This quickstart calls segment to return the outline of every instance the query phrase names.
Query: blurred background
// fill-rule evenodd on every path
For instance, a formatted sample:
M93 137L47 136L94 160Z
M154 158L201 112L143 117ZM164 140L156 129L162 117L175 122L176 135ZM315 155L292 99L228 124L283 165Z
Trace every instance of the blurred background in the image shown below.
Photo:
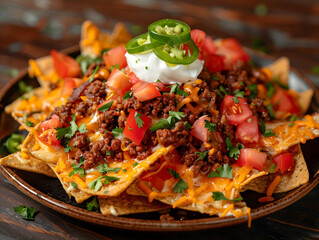
M304 73L319 87L319 0L266 0L262 1L252 0L239 1L229 0L172 0L168 1L160 0L119 0L115 1L93 0L88 1L74 0L12 0L8 1L0 0L0 86L2 86L13 77L17 75L19 71L27 66L27 59L35 58L49 54L50 49L63 49L78 44L80 37L81 24L87 19L91 20L104 30L111 30L116 22L123 21L133 35L146 31L146 27L153 21L164 18L175 18L186 22L193 28L200 28L215 38L222 37L236 37L243 45L277 57L286 56L290 58L292 65Z

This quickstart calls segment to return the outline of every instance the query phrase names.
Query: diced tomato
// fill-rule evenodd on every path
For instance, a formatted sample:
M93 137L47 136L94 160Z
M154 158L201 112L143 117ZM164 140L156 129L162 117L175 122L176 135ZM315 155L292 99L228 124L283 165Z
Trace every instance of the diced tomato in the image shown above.
M203 52L204 56L207 55L211 55L216 54L216 51L217 49L211 37L207 36L205 39L203 48Z
M131 109L129 115L123 132L125 136L129 138L131 140L137 145L139 145L143 139L144 135L150 124L151 120L150 118L145 115L140 113L133 109ZM137 119L141 119L143 121L142 126L139 127L137 124ZM140 115L142 116L137 116Z
M211 73L219 72L223 70L224 70L225 66L224 65L224 56L222 56L214 54L207 54L209 55L204 55L204 64L208 69Z
M166 85L164 83L160 82L154 82L153 85L158 88L159 91L165 91L166 89Z
M133 84L131 85L135 85L137 82L141 81L135 74L134 72L130 71L128 75L129 79L129 81Z
M153 84L142 81L137 82L132 88L133 92L133 95L140 101L144 101L148 100L161 96L161 94L160 92Z
M108 52L103 55L103 57L106 67L110 69L112 67L110 66L115 66L118 64L120 69L124 68L127 66L127 62L125 57L126 51L125 47L119 46L109 50Z
M232 38L227 38L229 39L225 39L221 40L220 44L217 49L216 54L222 55L225 56L225 61L224 59L225 66L228 70L233 68L231 67L239 61L246 62L250 60L250 56L246 53L237 40Z
M56 114L51 117L52 118L41 123L40 128L40 134L50 129L55 129L58 127L62 127L62 125L60 121L59 122L59 118ZM60 139L59 141L56 137L55 131L52 131L51 133L42 137L41 140L53 146L60 146Z
M238 166L241 166L239 167L246 165L250 166L260 171L262 170L267 158L267 154L262 152L258 152L258 151L254 149L245 148L240 150L240 154L238 159L237 162Z
M245 120L237 126L236 133L236 138L242 142L245 143L257 143L259 140L260 135L259 133L257 116L253 116Z
M229 124L235 125L237 126L238 125L247 119L252 116L252 112L247 103L246 99L239 97L237 97L237 98L239 102L238 104L234 102L234 96L228 95L224 97L224 99L221 106L221 112L225 114Z
M77 86L81 85L82 81L81 79L75 78L70 78L68 77L64 79L64 84L61 92L61 96L70 96L72 93L74 88L79 87Z
M204 31L197 29L192 29L191 32L191 36L193 40L199 49L200 51L200 55L199 59L202 59L203 53L204 44L206 36L206 33Z
M107 85L119 95L122 97L123 97L126 92L130 91L132 85L129 80L128 76L118 69L116 68L114 68L109 77L106 83Z
M80 76L81 72L81 69L79 64L71 57L59 52L55 50L51 50L51 52L50 53L53 60L53 63L55 70L59 76L63 78L68 77L75 77Z
M41 133L49 129L56 129L58 127L62 127L62 125L60 121L59 122L59 118L56 114L52 115L51 119L45 121L41 123L40 128Z
M280 169L281 173L284 173L286 170L291 169L293 161L293 154L291 153L285 153L274 157L273 160L273 161L278 168Z
M190 132L194 137L202 141L203 142L207 142L208 140L208 130L209 129L205 128L205 120L210 121L210 118L207 116L203 116L194 122L194 123Z
M300 110L295 100L287 91L283 89L279 89L274 95L272 99L273 107L274 105L274 110L277 111L289 113L298 114L300 113Z

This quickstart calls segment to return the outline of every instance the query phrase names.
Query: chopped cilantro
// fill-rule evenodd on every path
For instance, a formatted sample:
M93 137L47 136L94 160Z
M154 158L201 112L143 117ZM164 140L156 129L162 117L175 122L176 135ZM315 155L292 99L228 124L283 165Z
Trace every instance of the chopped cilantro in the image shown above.
M145 66L145 70L148 70L148 66Z
M77 189L78 188L76 183L72 182L71 183L71 184L73 188L73 189Z
M71 151L72 151L72 147L68 145L65 145L64 150L65 153L67 153Z
M127 169L123 169L122 172L126 173L127 171Z
M58 127L57 129L56 136L58 140L61 140L63 138L67 138L69 139L73 137L75 133L78 129L78 127L75 122L75 114L72 114L72 119L69 127L63 128Z
M219 76L216 75L214 76L213 77L214 80L219 80Z
M288 120L291 122L295 121L299 118L295 115L291 115L290 119Z
M209 173L207 177L209 178L216 177L223 177L231 179L233 178L232 171L233 168L228 166L228 164L225 164L221 166L217 169L217 172L213 172Z
M73 176L75 174L81 174L79 175L83 178L85 174L85 172L84 168L81 168L81 166L82 166L84 162L84 158L82 157L80 157L79 163L77 166L74 161L74 163L72 163L71 167L72 165L73 169L69 174L69 177Z
M175 83L175 84L171 86L170 94L171 93L175 93L176 95L180 95L185 97L188 96L188 93L183 90L179 87L178 83Z
M26 113L23 118L23 120L27 123L25 124L29 127L33 127L34 125L35 124L31 121L28 121L27 118L29 113Z
M252 85L248 85L248 87L251 92L250 99L253 99L257 97L258 93L258 91L257 84L250 84Z
M135 162L134 164L133 162L133 168L137 166L139 163Z
M265 124L264 120L262 120L260 126L261 131L264 137L268 137L276 135L273 131L272 129L267 129L266 131Z
M240 83L239 81L240 85L244 87L245 86L244 82L240 81Z
M113 172L116 173L120 171L122 169L120 168L110 168L107 163L103 163L105 164L101 164L96 168L98 168L98 172L102 173L102 175L109 172Z
M130 131L134 129L130 127L129 128Z
M206 152L195 152L196 155L199 155L199 158L197 159L202 160L207 156L208 152L209 151L204 151Z
M106 190L105 192L104 190L104 194L108 194L110 192Z
M233 145L229 138L230 137L226 137L226 148L228 156L235 159L236 160L238 159L240 152L240 151L237 147Z
M312 73L318 75L319 75L319 66L313 66L312 69Z
M276 167L276 165L274 163L270 166L269 171L271 173L273 173Z
M118 137L122 132L123 134L123 128L119 128L117 127L113 129L112 132L115 138Z
M23 219L30 220L35 220L34 216L36 211L36 209L32 207L27 207L23 205L19 205L21 206L15 207L13 208L15 212L16 212L21 215Z
M165 129L172 128L175 126L175 122L178 120L180 120L185 117L185 114L182 112L169 111L169 117L166 119L161 119L149 129L151 130L149 131L153 132L157 131L159 129Z
M191 125L187 120L185 123L185 127L186 131L187 129L191 129L192 126Z
M104 112L110 109L113 103L113 101L111 101L107 103L102 106L98 109L99 111Z
M205 120L205 128L206 128L211 132L215 131L215 130L217 126L217 124L212 123L207 120Z
M122 99L123 101L127 99L132 97L133 95L133 90L126 92L125 93Z
M266 82L267 94L268 98L272 98L273 94L274 96L275 91L274 84L271 82Z
M184 193L185 190L188 189L188 186L186 182L181 179L177 182L177 184L173 187L173 191L176 193Z
M227 95L228 95L227 91L225 89L222 85L220 85L219 90L219 94L223 97ZM224 93L224 96L222 94L220 93ZM218 90L217 91L218 93Z
M85 133L89 131L86 129L86 125L84 122L78 129L78 131L81 133Z
M144 124L144 121L140 118L143 117L143 114L136 112L135 113L134 117L136 122L136 123L138 127L138 128L142 128Z
M244 98L244 96L245 92L243 91L239 91L239 89L238 89L233 92L235 97L240 97Z
M19 81L18 83L18 87L21 93L23 93L23 94L31 91L32 89L33 91L33 87L31 85L27 85L24 81Z
M234 199L231 200L231 199L226 198L224 194L222 192L216 191L211 193L213 194L212 196L215 201L224 200L226 200L235 202L239 202L239 201L243 200L241 197Z
M94 77L97 72L99 68L99 65L97 65L94 71L89 79L90 84L94 79Z
M119 64L115 64L117 65L111 66L111 71L112 71L116 68L120 70Z
M119 180L120 178L112 176L101 176L97 178L88 184L89 189L94 189L95 192L99 191L102 187L103 184L108 184L115 181ZM102 183L102 179L104 179L104 183Z
M239 104L239 102L238 97L234 96L236 97L233 97L233 102L237 104Z
M244 148L244 145L241 143L237 143L236 147L240 150Z
M96 196L94 196L92 200L93 201L88 202L86 206L87 210L95 212L99 212L99 204Z
M288 85L285 84L279 81L279 80L276 76L274 78L274 82L279 86L284 89L288 90L289 89Z
M295 125L295 124L296 123L292 123L287 126L291 127Z
M270 116L272 119L276 119L273 108L273 106L274 105L270 104L266 106Z
M20 99L26 100L30 99L35 93L33 92L29 92L31 93L27 93L19 97L22 98Z
M168 168L167 171L168 169L169 174L175 178L175 179L179 179L180 177L179 173L176 172L176 170L172 170Z

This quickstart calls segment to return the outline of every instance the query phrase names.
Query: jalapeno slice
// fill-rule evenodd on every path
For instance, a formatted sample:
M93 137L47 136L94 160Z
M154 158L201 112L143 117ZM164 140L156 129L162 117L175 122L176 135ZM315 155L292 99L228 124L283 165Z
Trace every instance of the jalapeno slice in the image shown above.
M176 46L170 46L166 45L158 47L154 49L154 52L159 58L168 63L175 64L185 64L183 65L189 64L193 62L198 58L199 54L199 50L194 41L191 39L186 43L190 49L191 50L191 54L187 52L184 50L176 48Z
M144 33L132 39L127 43L126 47L127 51L129 54L133 54L142 53L155 48L161 46L165 44L164 42L155 41L147 43L144 43L150 40L149 39L149 35L148 33Z
M172 19L163 19L150 24L148 28L150 37L158 41L167 43L169 45L181 44L187 42L191 40L190 27L185 23L184 22Z
M5 145L7 149L10 153L14 153L20 150L21 150L21 145L23 141L26 138L22 135L18 134L13 134L6 140Z

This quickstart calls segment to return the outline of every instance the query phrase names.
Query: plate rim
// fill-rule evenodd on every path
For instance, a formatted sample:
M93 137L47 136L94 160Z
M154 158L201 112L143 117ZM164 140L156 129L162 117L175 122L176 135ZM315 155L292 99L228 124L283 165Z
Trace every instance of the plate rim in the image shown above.
M103 215L100 213L91 212L87 210L64 202L51 197L37 189L33 187L25 181L9 167L0 165L0 172L17 188L24 194L41 204L51 209L60 213L76 219L91 223L114 228L136 231L151 231L149 232L160 231L171 232L203 230L230 226L248 222L248 216L244 216L239 218L235 218L230 216L221 218L217 217L187 220L176 220L168 222L164 222L159 220L151 220L121 217L117 217L110 215ZM319 182L319 168L309 182L291 191L284 197L275 201L252 210L251 216L252 221L278 211L292 204L300 199L310 192ZM18 81L27 74L29 68L25 68L20 72L18 76L9 81L0 91L0 103L7 91ZM294 72L299 78L315 91L314 96L319 103L319 88L303 74L291 66L290 71ZM258 52L251 49L245 48L248 53L263 58L274 61L275 57ZM70 54L79 51L79 46L73 46L62 51L63 53Z

